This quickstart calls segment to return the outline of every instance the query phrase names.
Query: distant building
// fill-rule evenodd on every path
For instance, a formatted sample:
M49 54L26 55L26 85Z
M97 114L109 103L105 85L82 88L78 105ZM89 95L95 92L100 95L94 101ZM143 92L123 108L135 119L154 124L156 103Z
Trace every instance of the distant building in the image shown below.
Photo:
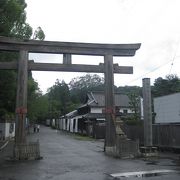
M165 148L165 149L176 150L178 149L179 152L180 148L180 122L180 93L176 93L168 95L167 95L155 98L154 99L154 104L155 124L153 124L153 141L154 145L162 149Z
M5 122L1 122L0 125L0 141L3 141L7 139L11 138L15 136L15 123Z
M105 134L105 96L103 92L91 92L87 94L85 103L81 106L75 110L71 112L60 118L58 125L59 125L59 129L60 129L72 132L84 134L97 138L104 138ZM129 104L130 101L127 95L122 94L118 93L115 93L115 111L116 117L127 117L133 113Z
M88 119L93 119L95 118L96 120L100 119L104 119L105 121L105 96L103 92L91 92L87 94L86 98L86 102L82 106L77 109L78 113L79 114L83 115ZM133 113L132 111L129 103L130 101L127 95L122 94L118 93L115 93L115 99L114 97L115 103L115 110L116 116L125 116L129 115Z

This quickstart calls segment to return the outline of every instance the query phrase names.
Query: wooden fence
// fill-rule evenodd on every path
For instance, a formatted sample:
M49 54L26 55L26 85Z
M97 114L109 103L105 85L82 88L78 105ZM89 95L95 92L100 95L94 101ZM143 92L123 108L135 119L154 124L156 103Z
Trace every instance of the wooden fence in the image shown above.
M39 141L35 142L28 142L30 143L16 145L14 149L14 158L17 160L36 160L41 158L40 155Z
M159 124L155 124L152 126L153 134L153 146L156 146L160 148L165 148L180 149L180 124L163 124L165 125ZM125 133L129 139L134 140L139 140L141 146L144 142L144 132L143 125L123 125L123 127L122 128Z
M157 146L161 148L167 148L176 149L180 149L180 124L171 124L167 125L153 125L153 142L154 146Z

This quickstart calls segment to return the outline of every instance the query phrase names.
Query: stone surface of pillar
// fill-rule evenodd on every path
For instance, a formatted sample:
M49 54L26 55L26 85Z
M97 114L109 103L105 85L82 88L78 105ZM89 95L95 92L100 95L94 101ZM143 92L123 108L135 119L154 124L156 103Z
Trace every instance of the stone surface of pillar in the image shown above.
M144 146L152 146L152 112L151 93L150 78L144 78L143 81L143 108L144 114L143 112L144 116Z
M28 72L28 52L23 50L19 52L18 70L17 88L16 105L16 121L15 140L15 144L21 144L26 142L25 126L26 121L27 107L27 90Z
M104 56L105 72L105 109L106 125L106 129L105 146L105 150L107 154L109 154L113 153L115 147L116 139L115 119L115 113L114 94L114 83L113 64L113 56L111 55L106 55Z

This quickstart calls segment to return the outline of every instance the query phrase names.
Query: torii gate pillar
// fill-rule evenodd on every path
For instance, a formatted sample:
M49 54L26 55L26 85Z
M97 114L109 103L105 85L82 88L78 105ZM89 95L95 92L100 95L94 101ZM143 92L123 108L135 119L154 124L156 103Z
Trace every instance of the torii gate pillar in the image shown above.
M120 126L120 122L116 121L115 106L114 87L114 72L113 59L113 55L109 54L104 56L105 74L105 109L106 127L105 146L105 153L108 155L121 158L124 157L133 157L138 155L139 151L139 143L135 141L130 141L125 135L122 131ZM120 135L119 131L121 131Z
M115 145L116 136L115 125L115 112L114 95L114 80L113 63L113 56L111 55L106 55L104 56L105 72L105 109L106 125L106 129L105 146L105 151L107 154L111 153L109 154L113 153L113 149L112 149Z
M27 110L27 90L28 72L28 52L23 50L19 52L18 71L17 87L16 106L16 127L15 140L15 144L24 144L26 141L25 130L25 126Z
M18 71L17 87L16 106L16 120L15 137L14 154L13 159L16 160L21 160L36 159L40 159L40 157L39 142L34 142L32 143L26 142L26 125L27 105L27 96L28 68L28 51L24 50L20 50L19 52Z

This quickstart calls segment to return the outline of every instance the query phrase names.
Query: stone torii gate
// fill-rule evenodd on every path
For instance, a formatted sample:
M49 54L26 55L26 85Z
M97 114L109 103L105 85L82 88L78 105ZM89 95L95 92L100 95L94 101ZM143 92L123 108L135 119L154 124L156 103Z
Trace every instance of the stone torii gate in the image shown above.
M123 74L133 74L133 67L129 66L120 66L117 64L113 64L113 56L134 56L137 49L139 49L141 44L104 44L86 43L64 42L43 41L31 40L21 40L10 38L4 37L0 37L0 51L12 51L19 52L19 58L18 62L0 62L0 69L6 70L10 70L17 69L18 71L17 93L16 106L16 120L15 143L16 151L18 151L21 155L22 147L18 145L26 145L25 124L25 120L27 112L27 87L28 71L58 71L75 72L79 72L104 73L105 77L105 105L106 129L105 150L107 154L113 154L113 149L116 145L115 113L114 94L114 73ZM59 54L63 54L63 64L45 63L36 63L32 61L28 61L28 53L44 53ZM83 55L104 56L104 63L97 65L80 65L71 63L71 55ZM20 155L15 159L23 159L24 157Z

